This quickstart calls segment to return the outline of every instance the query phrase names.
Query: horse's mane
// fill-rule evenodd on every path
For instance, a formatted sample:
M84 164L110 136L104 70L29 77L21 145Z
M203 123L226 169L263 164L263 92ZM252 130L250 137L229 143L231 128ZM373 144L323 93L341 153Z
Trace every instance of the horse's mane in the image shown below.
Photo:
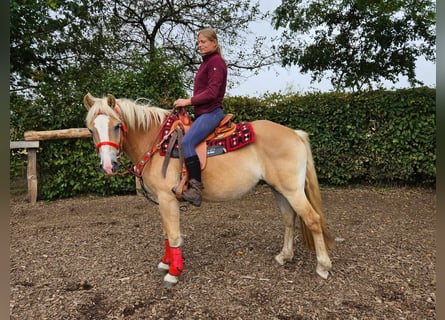
M125 122L126 126L132 129L136 129L139 127L140 129L147 130L151 125L161 123L165 117L169 112L168 110L153 106L148 103L143 104L143 103L124 98L116 99L116 103L119 108L119 114L107 104L107 97L96 98L94 103L89 110L86 119L86 123L91 122L95 116L100 113L119 119Z

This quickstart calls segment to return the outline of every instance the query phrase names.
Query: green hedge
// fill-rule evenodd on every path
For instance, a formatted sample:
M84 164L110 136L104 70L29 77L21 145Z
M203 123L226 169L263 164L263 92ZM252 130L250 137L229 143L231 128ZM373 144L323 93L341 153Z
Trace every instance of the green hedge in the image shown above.
M113 195L122 194L130 194L135 193L135 180L133 176L129 175L123 175L108 176L101 172L99 168L99 158L95 150L92 139L67 139L65 140L50 140L41 142L42 147L38 155L39 193L39 198L49 200L60 198L72 197L81 194Z
M226 110L237 115L237 120L251 120L265 118L296 129L303 129L309 133L320 184L339 185L361 184L434 186L436 173L435 98L436 90L429 88L418 88L393 91L381 90L358 94L342 93L315 93L304 95L281 96L276 94L265 97L263 101L252 99L247 103L245 98L231 98L225 100Z
M384 185L405 185L434 187L436 174L435 97L436 90L429 88L417 88L392 91L381 90L358 94L344 93L312 93L304 95L286 95L276 94L266 95L260 98L227 97L224 102L226 113L233 113L236 121L252 121L258 119L268 119L293 128L306 130L310 137L315 162L320 183L325 185L340 186L359 184ZM100 172L98 167L99 161L91 139L68 139L62 140L42 141L38 156L39 199L49 200L84 194L110 195L135 193L134 179L131 175L109 177ZM23 158L16 158L11 151L11 178L21 171L14 163L23 162Z

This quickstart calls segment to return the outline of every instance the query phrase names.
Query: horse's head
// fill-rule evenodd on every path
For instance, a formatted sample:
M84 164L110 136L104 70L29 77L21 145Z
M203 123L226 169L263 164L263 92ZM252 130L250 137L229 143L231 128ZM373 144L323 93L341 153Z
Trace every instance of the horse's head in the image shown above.
M86 125L92 136L97 151L100 157L100 167L103 172L110 175L116 173L119 167L118 160L119 153L121 152L123 139L126 131L126 127L120 116L119 108L116 103L114 95L108 94L106 98L96 98L88 93L84 98L84 104L88 112L86 120Z

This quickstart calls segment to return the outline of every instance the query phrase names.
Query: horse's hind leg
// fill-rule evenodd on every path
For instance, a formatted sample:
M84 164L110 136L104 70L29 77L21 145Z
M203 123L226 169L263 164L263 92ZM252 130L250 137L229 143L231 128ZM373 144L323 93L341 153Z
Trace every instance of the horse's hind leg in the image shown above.
M285 265L285 262L291 261L294 255L294 244L295 226L296 214L285 197L284 197L279 193L275 190L272 190L283 217L284 225L284 234L283 247L280 253L275 256L275 260L281 265Z
M304 190L301 190L293 196L288 196L287 199L292 207L303 220L306 227L311 231L314 242L314 247L317 258L317 264L316 271L319 276L327 280L331 268L331 264L323 234L320 215L315 211L306 196Z
M292 260L294 253L294 243L295 227L297 214L301 217L304 223L305 230L309 230L312 237L317 258L317 263L316 272L322 278L327 279L331 268L331 262L329 257L324 239L321 222L321 217L314 209L307 198L303 189L297 191L280 193L280 191L272 189L282 214L284 222L284 241L282 250L274 259L281 265L288 261Z

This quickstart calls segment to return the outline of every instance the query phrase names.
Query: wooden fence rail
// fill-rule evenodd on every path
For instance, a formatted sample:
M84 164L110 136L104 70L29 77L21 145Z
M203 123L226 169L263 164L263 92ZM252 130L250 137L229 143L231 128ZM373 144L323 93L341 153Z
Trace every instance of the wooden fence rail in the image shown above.
M70 129L39 131L28 131L24 133L25 141L10 141L10 149L26 149L27 153L27 171L28 193L28 199L31 204L35 204L37 200L38 191L37 168L37 151L39 148L39 141L44 140L48 140L72 138L88 138L91 136L87 128L70 128Z
M28 199L31 204L35 204L37 200L38 190L37 167L37 151L39 148L39 141L46 140L51 140L73 138L90 138L91 134L87 128L69 128L69 129L38 131L28 131L24 133L24 137L25 141L10 141L10 149L26 149L28 157L27 160L27 171L28 193ZM136 191L140 190L140 183L138 179L135 179ZM136 192L139 196L142 193Z
M87 138L92 136L87 128L71 128L69 129L56 130L40 131L28 131L24 133L24 137L26 141L35 140L51 140L55 139L78 138Z

